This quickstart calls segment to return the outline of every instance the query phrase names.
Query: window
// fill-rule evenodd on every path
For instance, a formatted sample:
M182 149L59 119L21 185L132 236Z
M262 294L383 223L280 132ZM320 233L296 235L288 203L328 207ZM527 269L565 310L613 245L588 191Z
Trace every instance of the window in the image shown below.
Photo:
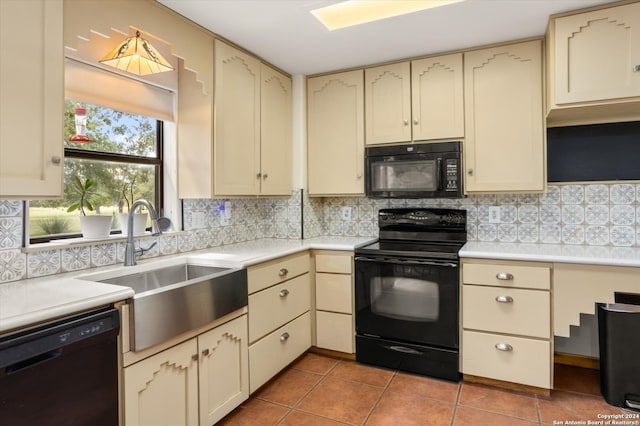
M163 122L140 115L118 111L113 109L67 99L65 103L65 132L64 199L31 201L29 205L29 239L31 243L45 242L54 239L80 237L79 211L67 212L67 208L72 204L74 193L73 183L76 176L83 181L88 178L94 179L95 193L92 200L96 213L112 215L112 233L120 233L118 213L127 213L132 201L143 198L151 202L158 211L162 211L162 163ZM88 143L69 142L69 137L76 133L74 108L83 108L87 110L86 133L93 140Z

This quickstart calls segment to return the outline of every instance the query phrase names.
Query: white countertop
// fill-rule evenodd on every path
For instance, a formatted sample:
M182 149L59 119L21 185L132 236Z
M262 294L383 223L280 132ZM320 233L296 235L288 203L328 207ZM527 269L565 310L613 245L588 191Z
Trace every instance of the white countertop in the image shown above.
M116 265L11 282L0 284L0 333L102 306L134 297L134 291L127 287L91 281L91 279L101 279L111 275L121 275L124 265ZM302 240L265 239L235 244L169 256L138 260L138 266L128 267L132 273L143 270L153 268L162 263L174 263L185 258L205 261L213 265L220 264L227 266L247 266L309 249L344 250L352 250L358 246L376 239L369 237L322 237Z
M460 257L531 261L603 265L640 267L640 248L632 247L592 246L549 244L508 243L488 242L467 242L459 253Z

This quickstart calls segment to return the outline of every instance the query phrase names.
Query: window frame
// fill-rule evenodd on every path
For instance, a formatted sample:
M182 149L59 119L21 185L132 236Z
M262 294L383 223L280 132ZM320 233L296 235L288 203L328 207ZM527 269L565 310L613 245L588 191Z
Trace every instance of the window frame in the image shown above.
M87 160L145 165L156 166L155 181L155 206L158 215L162 215L164 207L164 121L156 119L156 156L152 157L118 153L110 153L102 151L96 151L65 147L64 150L64 158L70 158L83 160ZM31 237L28 235L24 235L30 245L60 240L83 237L81 233L63 234ZM122 232L117 229L112 229L110 235L119 234ZM24 220L28 221L27 216Z

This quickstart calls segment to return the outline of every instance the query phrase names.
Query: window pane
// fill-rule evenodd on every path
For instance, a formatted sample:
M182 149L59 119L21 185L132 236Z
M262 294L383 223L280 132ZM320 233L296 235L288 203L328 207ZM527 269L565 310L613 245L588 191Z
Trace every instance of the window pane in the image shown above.
M133 155L153 158L158 157L156 120L151 118L115 110L99 106L67 99L65 103L65 133L64 144L65 148L69 148ZM84 131L76 126L74 108L84 108L86 112L86 125ZM77 143L69 141L70 136L83 132L93 140L88 143Z
M61 234L71 235L80 233L79 211L67 212L67 208L78 200L74 187L75 175L83 181L88 177L94 180L94 193L91 198L91 202L94 208L94 212L85 211L89 214L105 214L113 216L112 229L119 230L120 226L117 213L122 212L128 212L130 206L133 201L142 198L146 199L156 206L155 189L156 166L102 161L93 161L81 159L65 158L65 169L64 200L39 200L30 202L29 217L29 234L30 238Z

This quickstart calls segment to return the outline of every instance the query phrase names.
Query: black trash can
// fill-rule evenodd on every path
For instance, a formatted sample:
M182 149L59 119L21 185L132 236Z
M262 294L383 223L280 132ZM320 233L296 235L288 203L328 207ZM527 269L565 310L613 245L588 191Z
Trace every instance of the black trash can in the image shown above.
M629 409L640 411L640 304L636 304L635 296L640 300L640 295L627 295L632 297L616 297L616 304L598 304L598 310L600 369L600 376L601 392L607 402L612 405Z

